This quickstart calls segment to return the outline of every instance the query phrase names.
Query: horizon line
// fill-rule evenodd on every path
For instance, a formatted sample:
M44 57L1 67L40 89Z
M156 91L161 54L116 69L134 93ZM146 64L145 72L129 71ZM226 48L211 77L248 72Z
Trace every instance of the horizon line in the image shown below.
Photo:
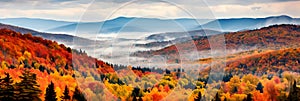
M101 22L105 21L112 20L120 18L139 18L150 19L167 20L173 20L188 19L195 20L193 19L206 20L206 19L209 20L226 19L248 19L246 18L255 19L264 18L277 17L284 16L292 18L300 18L300 17L295 17L287 14L283 14L281 15L273 15L261 17L248 17L250 16L244 17L224 17L208 18L194 18L184 17L164 18L147 17L130 16L120 16L105 20L93 21L80 21L80 20L79 18L76 22L76 20L66 20L58 19L46 18L30 17L0 17L0 20L7 19L32 19L47 20L58 21L74 23L79 22L87 23L92 22Z

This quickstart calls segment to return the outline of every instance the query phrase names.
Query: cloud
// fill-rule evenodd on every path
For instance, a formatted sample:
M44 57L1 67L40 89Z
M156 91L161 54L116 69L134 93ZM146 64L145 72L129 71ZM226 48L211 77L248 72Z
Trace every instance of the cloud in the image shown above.
M270 16L284 15L288 15L294 17L300 17L298 9L300 9L300 7L298 6L290 6L293 5L299 5L300 3L299 1L295 1L293 2L282 2L270 3L266 3L247 5L221 5L213 6L211 7L213 12L214 12L215 16L222 18L229 18L248 17L255 17L253 18Z
M151 0L136 0L136 2L126 3L132 1L130 0L64 0L0 0L0 8L1 18L14 17L23 17L44 18L62 20L73 21L77 21L81 19L84 21L101 21L110 18L121 16L153 17L166 18L190 18L194 17L199 18L212 18L241 17L263 17L271 15L281 15L285 14L290 15L294 17L300 17L299 11L300 7L295 5L300 5L299 0L208 0L204 1L200 0L173 0L168 3L168 1ZM125 6L123 5L128 4Z
M263 7L251 7L252 10L259 10Z
M147 3L156 2L170 2L178 4L193 5L202 5L200 4L205 2L209 4L207 5L223 5L227 4L238 5L249 5L261 3L268 3L285 2L296 1L300 1L300 0L95 0L95 2L103 2L120 3L124 3L128 2L137 1L139 1L135 3L146 3L144 2L139 2L142 1L152 1Z
M93 0L87 0L83 1L79 0L12 0L5 2L2 1L2 0L0 1L1 5L0 8L7 9L15 9L30 10L34 9L37 10L41 10L48 9L46 10L57 9L71 8L78 7L82 7L82 5L86 5L92 1Z
M255 4L270 3L284 2L299 1L300 1L300 0L207 0L207 3L210 5L251 5Z
M110 19L122 16L133 17L140 17L161 18L165 18L180 17L177 15L185 16L180 14L180 13L184 12L177 7L176 6L165 3L161 3L153 2L151 4L145 3L131 3L126 5L113 3L114 4L112 4L108 2L96 2L89 6L84 13L84 14L82 17L82 19L86 19L101 20ZM105 5L103 6L98 6L100 5ZM97 16L92 16L95 15Z

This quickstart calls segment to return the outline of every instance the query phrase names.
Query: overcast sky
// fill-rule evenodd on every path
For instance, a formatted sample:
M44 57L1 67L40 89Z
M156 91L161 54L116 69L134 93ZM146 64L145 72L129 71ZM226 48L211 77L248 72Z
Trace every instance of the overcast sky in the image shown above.
M128 0L0 0L0 18L15 18L19 17L38 18L53 19L57 20L72 21L100 21L117 17L121 16L134 17L168 18L207 18L211 19L220 18L232 18L249 17L253 18L271 16L284 15L288 15L292 17L300 18L300 0L209 0L205 1L199 0L162 0L164 1L156 0L134 0L136 1Z

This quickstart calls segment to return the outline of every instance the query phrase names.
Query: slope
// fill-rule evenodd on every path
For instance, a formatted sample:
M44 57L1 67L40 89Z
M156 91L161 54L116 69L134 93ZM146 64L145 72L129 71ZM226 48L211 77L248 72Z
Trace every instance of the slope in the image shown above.
M14 30L12 31L20 32L22 34L30 33L31 34L34 36L36 36L44 38L49 40L53 40L59 42L59 43L63 43L68 45L72 45L73 41L74 40L78 40L88 43L94 42L94 41L87 39L75 36L63 34L55 34L40 32L29 29L24 28L16 26L9 25L5 24L1 24L0 22L0 29L6 28L7 29Z
M104 74L106 73L113 72L112 66L100 60L90 57L85 53L81 51L77 51L67 47L61 44L60 45L55 42L48 40L43 39L39 37L32 36L31 34L24 34L18 33L8 29L0 29L0 60L1 64L0 73L0 77L4 77L5 73L9 73L16 84L21 81L20 77L24 71L28 71L35 74L37 79L36 80L42 93L39 97L43 99L45 94L47 85L53 82L56 88L57 96L58 100L62 95L63 89L67 86L70 90L70 95L71 97L76 87L79 86L77 79L81 80L89 74L100 78L100 74ZM90 67L92 69L86 69Z
M227 50L228 53L232 50L247 49L256 48L261 49L270 48L275 49L279 49L283 47L295 47L299 46L300 34L300 26L296 25L273 25L275 26L266 27L256 30L252 30L237 32L227 33L218 35L208 36L211 38L219 38L223 36L224 36ZM198 51L207 51L211 50L209 42L208 37L204 36L193 40L193 44L190 42L184 42L169 46L159 50L151 51L137 52L131 55L143 57L150 57L154 55L165 55L171 57L170 59L174 59L179 58L177 46L180 46L181 49L185 49L181 52L183 53L188 53L192 50L189 49L194 49L194 44L195 45Z

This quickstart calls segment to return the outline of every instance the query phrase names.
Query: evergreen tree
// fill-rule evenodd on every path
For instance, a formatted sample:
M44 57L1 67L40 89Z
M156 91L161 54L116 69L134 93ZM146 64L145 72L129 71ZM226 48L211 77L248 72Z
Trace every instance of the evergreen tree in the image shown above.
M68 63L66 63L65 68L67 71L69 68Z
M142 96L140 90L140 88L135 87L132 92L131 97L132 95L133 99L132 101L142 101L142 97L141 99Z
M214 101L221 101L220 96L221 95L217 92L216 96Z
M201 91L199 91L197 97L193 100L196 101L201 101L201 97L202 97Z
M295 80L292 86L291 85L290 91L288 97L288 101L299 101L300 99L299 100L299 95L297 90L298 90L296 81Z
M63 96L61 97L63 101L69 101L71 98L69 94L69 90L67 86L66 85L63 93Z
M17 99L15 100L20 101L41 101L41 99L39 97L41 93L41 89L40 91L39 86L36 81L36 74L31 73L27 70L22 73L22 74L23 75L18 77L22 79L22 81L16 84L16 88L17 92L16 93L17 97L16 97Z
M45 101L57 101L56 94L55 89L54 91L54 86L53 82L51 82L46 89Z
M252 96L251 94L247 94L247 97L243 100L246 101L253 101Z
M9 74L7 73L4 74L6 75L5 78L1 79L0 80L0 101L10 101L14 100L14 90L13 81Z
M264 88L261 82L260 81L257 85L256 90L259 90L261 94L262 92L263 94L263 88Z
M78 87L76 87L72 98L73 101L87 101L84 96L82 92L80 91Z
M238 92L238 88L235 86L232 91L232 93L237 93Z

